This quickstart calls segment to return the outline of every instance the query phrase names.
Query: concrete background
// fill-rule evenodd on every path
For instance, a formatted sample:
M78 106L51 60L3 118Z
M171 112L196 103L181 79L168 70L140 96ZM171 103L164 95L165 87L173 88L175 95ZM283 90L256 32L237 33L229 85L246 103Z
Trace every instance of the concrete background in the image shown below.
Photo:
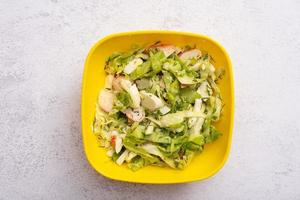
M37 0L1 0L0 5L0 158L0 199L123 199L175 199L274 199L300 199L300 105L300 0L273 1L262 1L258 0L246 1L172 1L168 0L140 1L123 1ZM104 36L112 33L139 29L166 29L187 31L209 35L224 45L231 56L234 68L236 105L235 124L231 154L226 165L218 174L206 181L179 185L145 185L125 183L109 180L99 175L89 166L83 153L80 120L80 99L83 64L91 45Z

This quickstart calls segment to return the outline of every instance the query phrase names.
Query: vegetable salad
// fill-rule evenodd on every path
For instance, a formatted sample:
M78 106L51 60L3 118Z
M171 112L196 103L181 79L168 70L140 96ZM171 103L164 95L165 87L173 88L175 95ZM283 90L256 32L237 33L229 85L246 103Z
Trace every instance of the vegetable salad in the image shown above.
M225 71L220 69L216 70L211 56L194 47L186 46L182 48L173 45L157 43L142 48L136 47L126 52L114 53L108 58L105 64L106 77L104 89L100 90L93 126L93 131L98 137L101 145L107 149L107 155L119 165L126 163L129 168L134 171L148 165L168 166L172 168L181 169L185 168L196 154L202 151L205 144L218 139L221 134L212 124L219 120L223 104L219 88L216 83Z

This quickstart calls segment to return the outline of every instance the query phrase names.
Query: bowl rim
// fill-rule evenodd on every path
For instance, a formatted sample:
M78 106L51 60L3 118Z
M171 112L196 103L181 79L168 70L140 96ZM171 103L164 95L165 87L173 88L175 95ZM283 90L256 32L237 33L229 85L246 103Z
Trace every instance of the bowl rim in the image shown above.
M123 32L113 33L105 36L101 39L96 42L89 51L84 63L84 67L83 74L81 92L81 119L82 141L85 154L86 158L93 169L105 177L114 180L133 183L154 184L173 184L193 182L198 181L205 180L213 176L222 169L228 159L230 152L231 148L233 131L234 123L234 105L235 101L234 94L234 79L233 74L232 63L228 53L224 47L220 43L208 36L196 33L186 32L182 31L162 30L138 30L134 31ZM202 178L197 178L181 179L177 181L168 181L160 182L140 180L135 180L124 178L118 178L104 172L95 167L87 152L87 148L85 144L86 138L85 140L84 127L85 121L82 116L84 112L85 98L84 92L86 87L87 81L87 66L96 48L104 42L116 37L129 35L134 36L144 34L166 34L182 35L202 38L210 41L220 48L224 55L228 63L228 71L230 82L230 89L232 94L232 98L230 110L231 114L229 128L228 142L227 143L225 154L221 163L213 170L206 176Z

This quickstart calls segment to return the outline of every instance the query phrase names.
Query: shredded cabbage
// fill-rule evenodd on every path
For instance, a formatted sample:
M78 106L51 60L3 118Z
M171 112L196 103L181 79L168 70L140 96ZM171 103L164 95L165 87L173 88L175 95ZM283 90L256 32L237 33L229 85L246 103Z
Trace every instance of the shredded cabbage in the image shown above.
M126 163L131 170L136 171L148 165L167 166L177 169L184 169L198 152L202 152L204 145L214 141L220 137L221 133L212 124L220 119L223 107L221 93L216 81L224 74L224 70L214 66L210 54L204 54L198 49L188 46L181 48L171 45L157 43L153 45L143 48L137 46L126 52L117 52L108 57L104 68L107 74L106 89L98 96L103 100L97 105L93 127L93 131L99 139L101 146L108 149L107 155L115 162L120 165ZM110 95L109 99L104 95Z

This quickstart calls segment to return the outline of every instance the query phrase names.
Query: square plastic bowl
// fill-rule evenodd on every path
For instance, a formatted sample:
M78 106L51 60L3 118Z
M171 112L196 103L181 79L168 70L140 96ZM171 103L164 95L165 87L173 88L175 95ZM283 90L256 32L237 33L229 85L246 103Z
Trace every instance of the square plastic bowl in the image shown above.
M83 78L82 89L81 115L82 121L82 129L84 148L88 160L95 170L106 177L117 180L130 182L163 184L164 183L179 183L196 181L205 179L213 175L220 170L226 161L230 151L233 123L234 106L233 79L232 68L230 59L224 48L220 44L206 36L190 33L167 31L138 31L110 35L102 39L93 46L88 55L86 60ZM223 99L224 107L220 121L215 124L218 129L224 134L218 140L210 144L205 145L203 152L196 155L188 167L183 170L178 170L153 166L147 166L135 172L131 171L126 165L119 166L106 156L106 149L100 148L96 137L92 132L92 124L94 119L95 107L100 89L104 86L105 74L104 70L105 60L112 53L118 51L126 51L134 44L148 44L159 40L163 43L172 44L180 46L188 45L195 45L199 48L208 52L214 59L216 69L221 67L225 69L225 74L218 84L220 88Z

